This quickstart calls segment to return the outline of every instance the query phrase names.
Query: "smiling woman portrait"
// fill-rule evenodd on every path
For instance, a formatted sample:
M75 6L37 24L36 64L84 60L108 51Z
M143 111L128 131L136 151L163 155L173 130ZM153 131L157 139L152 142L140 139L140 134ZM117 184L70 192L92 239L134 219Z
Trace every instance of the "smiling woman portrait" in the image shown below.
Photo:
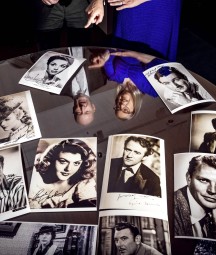
M68 139L47 147L45 151L38 156L35 163L35 168L34 177L31 182L29 195L30 207L35 209L42 208L55 208L78 207L96 207L96 156L90 147L84 142L78 139ZM37 178L37 181L34 179Z
M24 105L23 99L18 97L14 97L10 96L12 97L4 97L0 98L0 126L3 130L7 134L6 137L0 138L0 143L8 142L11 141L15 142L25 137L27 138L32 136L34 133L34 131L31 117L30 116L27 111L23 105Z

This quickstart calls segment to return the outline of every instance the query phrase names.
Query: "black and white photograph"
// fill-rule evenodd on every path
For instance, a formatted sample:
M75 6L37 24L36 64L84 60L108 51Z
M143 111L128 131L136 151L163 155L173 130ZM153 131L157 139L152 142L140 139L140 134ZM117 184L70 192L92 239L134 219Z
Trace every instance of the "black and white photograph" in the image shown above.
M192 152L190 153L184 153L174 154L174 236L177 238L207 239L215 241L216 237L216 155L207 153L198 153Z
M159 206L166 212L165 206L166 202L165 176L164 149L164 140L155 137L133 134L124 134L122 135L114 135L109 138L108 147L108 151L106 159L102 190L101 209L110 208L144 210L146 213L152 211Z
M215 102L215 100L203 87L189 72L183 65L179 63L172 62L158 65L148 69L145 71L143 73L150 83L154 88L171 113L174 113L190 106L197 104L209 102Z
M202 110L198 111L192 111L191 114L191 118L190 137L190 152L212 153L216 154L216 111L207 111Z
M66 138L40 139L38 145L36 153L33 171L31 179L28 197L29 199L30 207L34 212L39 211L95 211L97 204L97 189L96 185L97 175L97 137L89 137L87 138Z
M99 216L98 254L103 254L116 255L120 254L135 255L133 254L140 255L146 254L157 255L170 255L171 253L169 228L168 221L150 217L144 217L125 215L115 215L109 214L105 212Z
M0 237L1 255L13 255L20 254L33 255L44 254L55 255L74 254L78 254L95 255L96 245L97 225L81 225L50 223L46 223L38 222L40 223L28 222L9 222L5 221L0 223ZM2 236L1 233L2 233L1 229L8 229L13 226L17 227L15 232L17 232L12 236Z
M1 221L5 220L25 214L30 212L27 195L24 177L23 173L23 169L21 157L21 152L20 145L15 145L0 150L0 219Z
M76 72L80 67L85 60L85 58L76 58L69 55L51 51L48 51L39 58L36 62L23 76L20 80L19 84L46 91L52 93L56 94L60 94L62 90L68 81Z
M0 147L8 145L17 144L29 141L40 138L41 134L34 107L30 91L26 91L18 93L0 97Z

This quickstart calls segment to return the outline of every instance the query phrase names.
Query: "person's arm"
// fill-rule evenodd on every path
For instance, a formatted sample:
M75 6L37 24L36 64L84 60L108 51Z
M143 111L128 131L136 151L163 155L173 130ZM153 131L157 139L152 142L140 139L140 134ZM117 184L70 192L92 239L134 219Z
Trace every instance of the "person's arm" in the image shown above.
M104 5L103 0L92 0L88 7L87 6L86 10L85 10L88 16L88 20L85 26L85 28L88 28L91 24L95 24L97 25L102 22L104 15Z
M119 6L121 7L117 7L116 10L118 11L128 8L132 8L137 6L146 2L150 1L152 0L121 0L123 1L119 0L108 0L108 2L110 5L111 6Z

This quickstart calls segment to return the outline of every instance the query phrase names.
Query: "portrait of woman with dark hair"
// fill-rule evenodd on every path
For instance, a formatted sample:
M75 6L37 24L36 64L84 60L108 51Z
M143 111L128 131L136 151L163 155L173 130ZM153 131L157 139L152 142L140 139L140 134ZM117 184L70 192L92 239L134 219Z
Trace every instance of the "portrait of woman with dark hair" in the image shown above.
M29 199L31 209L51 208L83 207L96 207L96 156L92 149L83 141L79 139L66 139L50 145L45 150L45 151L36 155L35 166L30 186Z
M10 142L14 142L18 141L22 138L24 138L28 139L28 138L33 136L34 135L34 131L31 117L28 112L26 108L24 106L24 99L20 97L7 96L5 97L1 97L0 100L0 126L6 134L6 137L2 136L1 138L0 136L0 143Z
M25 79L34 81L35 82L39 84L50 85L56 87L61 88L66 84L62 84L62 80L58 75L72 64L74 60L68 56L69 57L62 55L53 55L48 58L46 65L46 70L39 70L29 71L27 75L26 74Z

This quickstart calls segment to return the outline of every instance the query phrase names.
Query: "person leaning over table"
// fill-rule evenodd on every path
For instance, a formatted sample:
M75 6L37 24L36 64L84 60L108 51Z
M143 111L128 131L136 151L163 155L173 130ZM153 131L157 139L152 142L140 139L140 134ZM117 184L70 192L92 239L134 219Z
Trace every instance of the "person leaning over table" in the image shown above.
M144 94L147 94L153 97L158 97L157 93L144 75L143 72L149 68L163 63L167 63L167 60L160 59L150 55L133 51L121 51L105 50L96 54L92 53L90 57L90 62L89 69L99 68L103 68L108 79L114 81L118 82L120 84L130 83L133 85L135 84L138 89Z
M0 126L4 131L9 132L9 133L6 138L0 138L0 143L9 142L9 141L14 142L18 141L23 138L27 139L33 135L34 135L34 131L31 117L29 115L23 106L23 102L22 98L16 97L1 97L0 100Z
M1 154L0 157L0 213L1 213L16 209L26 206L26 198L24 192L24 184L21 176L17 176L13 174L9 175L5 175L3 172L4 166L4 158Z
M42 208L55 208L78 207L92 207L96 206L96 183L95 179L96 169L96 156L89 146L84 142L78 139L66 139L57 144L46 148L46 149L43 153L39 152L41 156L37 157L37 162L35 162L35 166L37 174L37 181L31 183L30 187L29 198L30 207L35 209Z
M65 26L66 28L68 45L73 46L71 45L79 46L83 43L87 44L91 44L93 34L93 30L92 25L95 24L97 25L102 22L104 15L104 5L103 0L90 0L92 1L84 0L34 0L32 3L32 10L34 17L37 34L37 38L39 50L44 50L48 49L61 47L61 34Z
M42 85L47 85L61 88L66 84L62 84L62 80L58 77L58 73L59 74L67 68L73 63L73 59L68 58L68 57L61 55L55 55L48 58L47 63L46 70L29 71L27 75L24 78L26 79Z
M200 155L192 158L189 164L188 170L186 174L187 185L182 188L178 189L174 194L174 232L175 236L190 236L204 238L216 238L216 170L216 155Z
M73 110L74 118L77 123L81 125L86 126L92 123L94 119L94 115L96 110L95 104L93 103L89 95L84 94L84 92L81 92L74 96L74 103Z
M111 159L108 187L108 192L120 192L131 193L142 194L161 197L160 179L152 170L142 163L143 159L147 157L153 153L152 144L147 140L145 138L133 136L129 136L124 143L124 147L123 156L120 158L115 158Z
M208 96L207 92L201 94L201 92L199 89L199 85L193 82L190 82L185 74L181 73L177 68L174 67L164 66L160 68L159 68L156 73L155 72L154 78L165 87L164 94L165 99L172 103L173 104L179 106L200 100L206 99L209 97Z
M156 56L161 57L170 61L176 61L180 20L181 12L181 8L182 0L108 0L108 2L111 6L115 7L117 11L116 15L117 15L115 24L114 33L115 37L114 40L114 47L130 49L140 51L146 53L146 46L158 52ZM123 39L123 44L119 46L118 43L118 39ZM126 47L132 45L132 47ZM116 45L115 43L116 38Z
M162 255L162 253L161 253L154 248L141 242L141 236L139 231L137 227L134 225L130 223L126 222L121 222L116 224L115 228L114 237L115 244L118 251L118 254L135 255Z

